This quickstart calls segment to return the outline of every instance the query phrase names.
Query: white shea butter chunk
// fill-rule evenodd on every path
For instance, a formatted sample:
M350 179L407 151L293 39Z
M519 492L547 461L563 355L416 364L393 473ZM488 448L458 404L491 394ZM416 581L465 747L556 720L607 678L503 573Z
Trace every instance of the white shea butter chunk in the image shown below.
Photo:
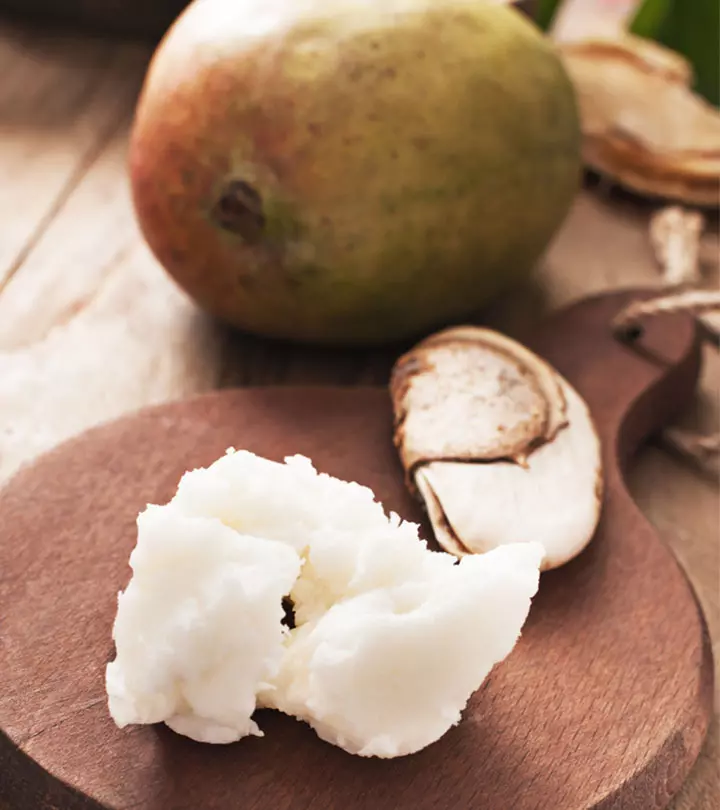
M111 713L118 724L167 722L175 731L202 741L223 743L260 732L250 716L257 707L274 707L309 723L322 738L356 755L390 757L409 754L430 745L460 720L462 709L494 665L508 655L519 636L537 587L544 550L536 543L520 544L458 561L449 554L431 552L418 535L418 527L386 513L370 489L317 473L308 459L294 456L281 465L245 452L231 451L212 465L185 473L170 504L149 508L138 520L138 544L131 557L134 578L120 598L114 634L118 659L108 666L107 681ZM282 625L282 599L289 594L294 606L296 629L288 630Z
M543 548L533 543L499 548L481 556L468 556L456 564L452 556L424 551L429 563L421 575L401 584L385 585L337 602L327 612L292 632L287 642L287 653L267 703L310 723L320 737L352 753L366 756L393 757L414 753L440 738L449 728L458 723L468 700L488 675L492 667L510 653L519 636L537 588Z
M107 667L106 680L110 713L118 726L164 722L177 732L202 742L229 743L249 734L262 735L251 716L256 709L256 693L277 673L283 652L284 629L282 599L290 590L301 568L301 559L291 546L240 534L215 519L189 517L170 507L150 507L138 517L138 542L129 560L134 576L120 597L113 632L117 656Z
M322 529L360 531L371 528L387 528L388 518L371 490L356 483L342 481L325 474L318 474L309 459L301 456L289 457L283 465L245 451L230 450L210 466L189 471L182 477L172 504L189 515L217 518L226 525L243 533L287 543L303 553L316 532Z

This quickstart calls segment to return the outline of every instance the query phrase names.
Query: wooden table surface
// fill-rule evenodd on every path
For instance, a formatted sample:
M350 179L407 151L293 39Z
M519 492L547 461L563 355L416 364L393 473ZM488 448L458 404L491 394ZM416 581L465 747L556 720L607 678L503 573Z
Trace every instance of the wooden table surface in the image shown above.
M225 386L274 383L384 383L396 351L347 352L282 347L231 332L204 317L171 283L141 242L129 202L125 162L127 137L134 104L150 52L147 47L44 34L0 23L0 480L5 480L23 463L82 429L143 406ZM592 291L659 283L645 233L651 207L595 189L581 192L566 224L537 269L534 282L510 301L500 302L483 316L485 322L517 336L549 311ZM633 469L630 482L636 498L686 568L705 610L718 658L720 643L720 565L717 479L666 451L659 443L646 447ZM674 810L707 810L720 806L719 740L717 716L700 761L673 806ZM704 375L694 410L683 418L687 425L718 429L720 361L715 350L707 349ZM706 236L703 254L717 274L717 235Z

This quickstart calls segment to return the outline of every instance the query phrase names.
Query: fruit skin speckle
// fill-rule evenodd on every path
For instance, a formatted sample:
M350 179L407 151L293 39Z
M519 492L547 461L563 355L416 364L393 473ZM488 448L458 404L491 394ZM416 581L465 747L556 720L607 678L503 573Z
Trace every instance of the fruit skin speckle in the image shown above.
M572 88L555 53L533 26L512 9L464 0L254 0L209 0L193 4L171 31L155 56L138 109L129 156L133 197L143 233L162 265L198 303L221 319L258 334L322 343L370 344L408 337L467 315L525 277L563 219L576 190L580 172L578 121ZM232 227L216 218L218 201L237 182L256 193L260 228Z

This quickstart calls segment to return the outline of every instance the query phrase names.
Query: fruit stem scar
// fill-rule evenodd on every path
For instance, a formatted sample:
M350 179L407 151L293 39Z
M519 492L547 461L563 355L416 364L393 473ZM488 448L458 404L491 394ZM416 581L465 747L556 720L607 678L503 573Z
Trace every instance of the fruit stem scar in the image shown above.
M257 190L245 180L235 179L230 181L225 185L212 210L212 217L222 228L238 235L249 242L256 242L261 238L265 225L265 216L263 210L262 198Z

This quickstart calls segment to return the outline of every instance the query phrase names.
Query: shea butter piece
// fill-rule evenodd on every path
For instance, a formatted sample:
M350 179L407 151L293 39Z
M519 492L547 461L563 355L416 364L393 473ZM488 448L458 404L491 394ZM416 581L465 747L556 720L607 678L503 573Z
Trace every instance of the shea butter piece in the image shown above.
M520 633L537 586L543 550L539 544L521 544L459 561L447 553L429 551L416 526L384 511L369 488L317 473L308 459L294 456L281 465L246 452L230 451L210 466L185 473L170 504L150 507L138 517L138 543L131 556L132 580L120 597L114 631L118 657L106 669L110 711L118 725L165 722L177 732L204 742L227 743L260 731L251 716L256 708L273 707L308 722L321 737L353 754L391 758L411 753L433 743L458 721L467 702L495 664L510 652ZM289 596L294 607L294 629L283 626L283 600Z
M256 708L256 695L277 672L284 652L283 597L290 591L300 571L301 559L290 545L241 534L212 518L189 517L171 507L151 506L139 516L137 544L129 561L134 574L127 588L119 595L117 615L113 630L117 658L107 666L106 680L110 713L118 726L164 722L178 732L202 742L228 743L250 734L262 734L251 717Z
M336 602L325 614L293 631L286 642L287 651L273 689L266 697L268 703L309 723L323 739L361 756L394 757L410 754L430 745L460 721L464 707L495 665L509 654L518 639L537 588L543 549L538 543L505 546L481 556L468 556L455 565L451 556L424 551L428 564L418 577L409 576L404 583L375 589Z

